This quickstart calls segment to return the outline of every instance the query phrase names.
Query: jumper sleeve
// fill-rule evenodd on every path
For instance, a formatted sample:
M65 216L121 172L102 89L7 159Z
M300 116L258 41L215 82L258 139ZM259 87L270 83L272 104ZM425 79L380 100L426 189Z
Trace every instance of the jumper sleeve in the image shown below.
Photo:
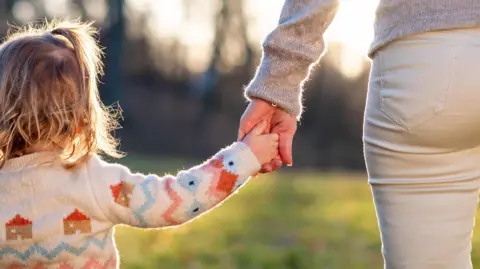
M203 164L184 171L180 171L176 176L168 175L161 177L154 175L146 175L132 172L124 166L105 162L97 158L91 160L88 167L90 176L90 182L96 201L106 217L115 224L124 224L136 227L149 228L156 228L179 225L189 221L206 212L223 201L230 196L254 174L261 168L256 157L247 145L241 142L237 142L222 150Z
M245 93L247 99L259 98L273 103L299 118L302 112L302 82L309 76L309 67L320 58L325 49L323 34L334 18L339 6L339 0L285 0L278 25L265 39L262 45L263 57L254 77L247 87Z

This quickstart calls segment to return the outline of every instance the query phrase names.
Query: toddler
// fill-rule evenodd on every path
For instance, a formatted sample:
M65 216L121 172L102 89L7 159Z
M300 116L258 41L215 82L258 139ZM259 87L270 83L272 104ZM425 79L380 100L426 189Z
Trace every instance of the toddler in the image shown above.
M102 71L101 52L94 37L95 32L91 25L74 22L54 22L40 28L30 27L8 37L0 47L0 268L70 269L105 268L118 268L117 254L113 237L113 227L118 224L147 228L156 228L179 225L188 222L222 202L239 188L251 176L260 170L261 165L270 162L278 153L278 134L262 134L267 124L260 124L240 142L236 142L219 152L203 164L179 173L175 176L168 175L163 177L133 173L123 166L106 162L99 157L99 153L114 157L121 157L116 148L117 144L110 133L117 125L113 116L108 113L99 99L97 80Z

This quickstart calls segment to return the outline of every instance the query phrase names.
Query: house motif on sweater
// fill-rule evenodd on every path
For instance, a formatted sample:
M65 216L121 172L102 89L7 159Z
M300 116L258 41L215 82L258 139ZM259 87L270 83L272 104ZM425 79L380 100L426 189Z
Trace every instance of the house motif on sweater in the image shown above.
M77 232L82 233L91 233L91 221L89 217L77 209L75 209L72 213L63 220L64 224L64 234L67 235L73 235L77 233Z
M133 188L134 186L123 181L119 182L121 183L115 185L111 185L110 187L115 203L116 203L125 207L129 207L132 193L133 193Z
M18 214L15 217L5 224L6 234L6 240L31 239L32 237L32 221L29 220L25 218Z

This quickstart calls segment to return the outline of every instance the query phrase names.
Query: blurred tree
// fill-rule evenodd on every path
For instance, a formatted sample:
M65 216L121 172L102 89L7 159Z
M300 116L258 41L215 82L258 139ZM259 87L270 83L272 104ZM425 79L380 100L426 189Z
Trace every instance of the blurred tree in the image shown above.
M222 71L229 70L236 66L240 66L243 68L249 68L252 64L253 52L248 40L247 33L247 25L243 8L244 4L244 0L220 0L220 7L215 19L215 35L212 56L209 66L204 74L203 80L204 84L201 91L205 93L206 108L208 109L209 107L218 109L221 104L220 92L218 92L218 84ZM243 56L243 60L237 61L237 59L232 60L228 58L234 53L234 50L239 51L241 56Z
M2 8L2 18L5 18L9 23L13 22L14 19L13 14L13 10L15 2L15 0L1 0L2 4L3 5L1 6L6 8Z
M123 48L125 36L125 19L123 9L124 11L124 0L108 0L108 18L107 22L108 26L108 31L105 35L106 41L106 53L105 84L102 90L102 98L105 104L110 105L118 101L121 97L123 89L123 71L122 67L123 63Z
M79 12L82 19L84 19L88 18L88 13L83 2L83 0L73 0L73 2L72 3L77 7Z

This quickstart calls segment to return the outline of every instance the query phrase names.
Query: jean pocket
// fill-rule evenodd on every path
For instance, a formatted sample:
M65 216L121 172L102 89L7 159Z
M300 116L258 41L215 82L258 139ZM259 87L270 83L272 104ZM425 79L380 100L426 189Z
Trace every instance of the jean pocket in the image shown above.
M431 43L423 46L415 42L410 41L403 44L397 44L391 48L387 47L378 54L380 65L380 82L381 86L379 94L381 103L380 106L381 111L393 122L407 130L411 130L425 124L439 115L446 109L453 71L455 64L455 48L450 45Z

